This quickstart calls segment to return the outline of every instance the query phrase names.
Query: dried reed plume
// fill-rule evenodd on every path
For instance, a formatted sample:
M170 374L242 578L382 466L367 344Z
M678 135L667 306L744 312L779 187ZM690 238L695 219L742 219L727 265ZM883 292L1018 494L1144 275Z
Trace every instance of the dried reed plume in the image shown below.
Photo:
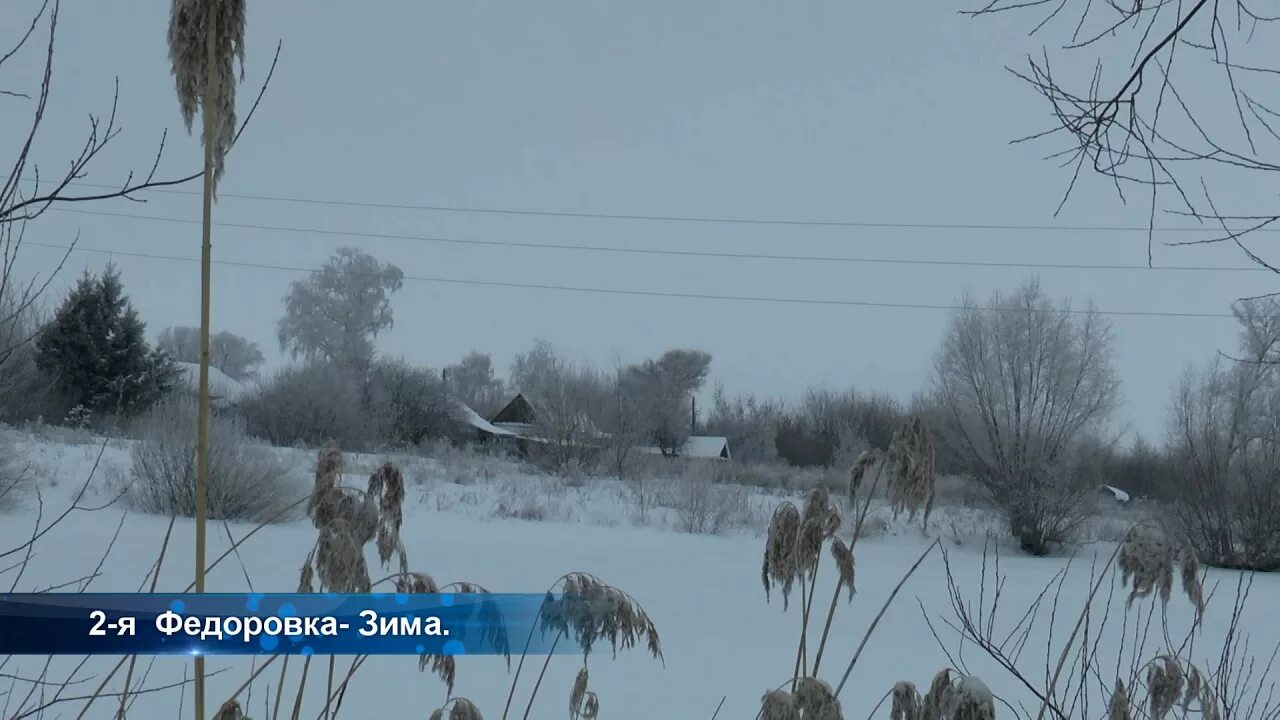
M848 494L851 501L856 496L868 471L884 460L883 454L879 449L873 448L860 454L852 467Z
M759 720L801 720L800 711L795 698L784 690L778 689L766 692L761 698L762 706Z
M811 677L807 677L800 680L794 695L804 720L844 720L841 707L830 685L819 679Z
M420 572L399 573L394 579L394 585L397 593L410 594L436 594L440 592L440 588L436 582L429 574ZM452 656L429 655L425 653L419 656L418 668L421 673L429 670L437 675L445 683L449 693L452 693L456 677L456 662Z
M855 586L855 559L852 551L838 536L832 540L831 551L839 572L838 587L848 587L848 601L851 601L856 591Z
M1115 688L1108 704L1108 709L1107 720L1132 720L1129 696L1123 681L1117 677Z
M189 132L198 109L208 115L213 128L213 181L215 185L223 176L226 155L234 141L236 124L235 100L237 79L234 64L239 59L242 79L243 73L246 15L245 0L172 0L168 34L169 54L182 116ZM207 72L207 46L210 31L214 34L214 65L212 73ZM212 107L204 107L206 84L210 78L209 97ZM209 25L211 8L215 16L213 29Z
M393 554L398 552L402 571L407 570L407 556L400 537L400 531L403 521L403 505L405 497L405 485L402 472L388 461L370 476L367 495L377 500L380 518L376 531L377 545L380 559L384 566L388 564Z
M762 579L768 601L772 587L776 585L781 588L785 610L789 605L789 594L797 578L811 577L816 574L823 543L838 530L841 522L839 512L831 505L828 491L820 486L811 492L802 514L790 501L784 501L775 509L767 536L762 564Z
M976 677L953 672L949 669L943 669L934 676L927 694L921 698L914 684L907 681L896 682L892 692L891 720L995 720L994 696L984 683Z
M831 506L829 494L825 487L819 486L810 493L803 512L795 548L796 573L811 577L816 574L823 543L840 528L840 514Z
M948 707L953 708L949 716L950 720L995 720L994 697L988 686L975 676L962 676L958 683L952 685L952 696Z
M491 593L483 587L472 582L460 581L441 588L433 592L442 592L451 591L460 594L482 596L478 604L470 604L471 611L467 617L468 621L474 616L474 623L482 628L480 635L481 641L504 655L509 668L510 664L510 642L505 617L497 603L490 597Z
M475 704L466 698L458 697L452 699L444 705L431 713L428 720L445 720L444 712L448 710L448 720L483 720L483 717Z
M914 684L908 681L898 681L892 689L892 700L890 714L891 720L923 720L923 705Z
M652 657L662 660L660 640L655 624L636 600L622 590L609 585L594 575L579 572L565 575L558 584L563 591L558 597L549 591L540 610L540 625L543 631L557 631L575 640L586 656L600 639L608 640L615 658L619 648L628 649L643 639Z
M795 557L801 518L799 510L790 501L784 501L775 509L770 524L766 542L762 570L762 579L766 593L766 600L769 601L771 588L775 585L780 587L784 602L784 610L789 606L789 598L797 573Z
M331 591L341 593L368 593L372 585L364 555L362 543L345 519L336 518L321 529L315 556L318 576L323 586Z
M239 703L236 699L233 698L226 701L213 716L211 720L246 720L246 717Z
M597 720L599 709L599 700L596 693L588 689L589 674L585 666L577 673L570 697L570 714L571 720Z
M895 434L888 449L887 459L891 468L888 489L889 499L896 513L907 508L911 520L922 507L926 524L933 506L935 487L935 449L927 428L920 416L911 416Z
M1137 524L1129 530L1119 550L1118 563L1122 571L1122 584L1133 586L1127 602L1157 594L1166 606L1172 594L1174 565L1179 565L1184 593L1196 609L1196 621L1202 620L1205 607L1205 602L1198 561L1193 552L1184 545L1175 544L1163 532L1149 524Z
M1182 699L1185 679L1181 666L1175 658L1165 655L1150 662L1147 669L1148 704L1151 717L1155 720L1162 720Z

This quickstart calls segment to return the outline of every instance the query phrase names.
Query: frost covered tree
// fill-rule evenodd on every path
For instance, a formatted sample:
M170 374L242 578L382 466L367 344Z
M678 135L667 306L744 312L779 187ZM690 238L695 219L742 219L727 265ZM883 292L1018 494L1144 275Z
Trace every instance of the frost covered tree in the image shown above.
M1040 555L1067 538L1080 520L1087 485L1081 479L1080 451L1085 440L1102 429L1102 424L1117 403L1119 384L1112 365L1111 326L1093 309L1073 310L1068 303L1056 304L1034 280L1006 295L997 293L983 306L967 296L952 318L935 361L934 384L940 436L962 469L986 489L1005 512L1011 530L1028 552Z
M394 265L381 262L356 248L340 248L322 268L305 279L293 282L285 299L285 314L278 325L278 337L281 348L296 357L324 359L348 371L363 376L371 366L374 356L374 341L378 334L394 325L390 299L403 285L403 273Z
M506 391L504 384L495 374L491 357L486 353L474 351L464 357L460 362L446 367L447 388L450 394L476 411L483 416L488 417L502 408Z
M629 367L621 378L630 395L636 400L646 429L652 443L668 456L676 454L692 433L691 410L691 397L703 386L710 369L711 355L701 350L683 349L671 349L661 356Z
M239 381L255 380L258 376L260 367L266 361L258 344L228 331L221 331L210 336L210 363L228 376ZM166 351L173 360L180 362L199 363L199 327L173 326L162 331L158 337L157 346Z
M145 326L125 294L118 269L110 265L99 275L85 273L35 339L35 359L37 366L57 392L64 397L70 408L110 413L126 413L143 409L171 387L176 377L172 362L162 350L152 348L145 338Z

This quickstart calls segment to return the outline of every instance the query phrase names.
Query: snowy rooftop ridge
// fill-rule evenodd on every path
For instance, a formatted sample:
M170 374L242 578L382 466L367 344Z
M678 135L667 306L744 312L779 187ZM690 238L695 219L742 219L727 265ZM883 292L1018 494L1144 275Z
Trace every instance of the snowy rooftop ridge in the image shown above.
M211 365L209 369L209 389L211 399L232 402L238 399L245 390L245 386L227 375L217 368ZM179 362L173 363L179 372L178 385L192 392L198 392L200 367L199 363Z

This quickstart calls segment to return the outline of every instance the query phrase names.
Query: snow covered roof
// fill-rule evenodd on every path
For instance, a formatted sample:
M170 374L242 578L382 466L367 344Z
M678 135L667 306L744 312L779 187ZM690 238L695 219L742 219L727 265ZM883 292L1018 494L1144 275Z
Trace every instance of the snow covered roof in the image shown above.
M1127 503L1130 499L1130 495L1126 492L1110 485L1103 484L1099 488L1099 490L1109 493L1120 503Z
M231 378L216 367L209 366L209 389L211 399L233 402L244 392L245 388L243 384ZM193 393L198 391L199 383L200 364L176 361L175 365L178 371L178 381L181 386Z
M460 414L462 422L485 433L496 436L511 437L516 437L517 434L508 430L498 427L486 420L474 410L464 403L460 401L455 401Z
M688 457L703 458L717 458L730 459L730 455L727 438L714 436L691 436L681 449L681 455Z
M729 450L727 438L715 436L691 436L685 443L678 454L681 457L703 459L716 459L731 460L731 454ZM661 454L661 449L656 447L645 447L644 452L651 454Z

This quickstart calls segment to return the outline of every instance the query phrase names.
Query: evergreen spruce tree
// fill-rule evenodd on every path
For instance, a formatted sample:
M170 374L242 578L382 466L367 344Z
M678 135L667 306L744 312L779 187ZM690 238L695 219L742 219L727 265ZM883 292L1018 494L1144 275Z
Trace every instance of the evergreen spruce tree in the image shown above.
M145 326L125 294L119 271L110 264L99 277L86 271L36 339L36 363L56 390L65 397L71 409L89 410L96 414L125 414L144 409L172 386L177 371L165 352L150 346L145 337Z

